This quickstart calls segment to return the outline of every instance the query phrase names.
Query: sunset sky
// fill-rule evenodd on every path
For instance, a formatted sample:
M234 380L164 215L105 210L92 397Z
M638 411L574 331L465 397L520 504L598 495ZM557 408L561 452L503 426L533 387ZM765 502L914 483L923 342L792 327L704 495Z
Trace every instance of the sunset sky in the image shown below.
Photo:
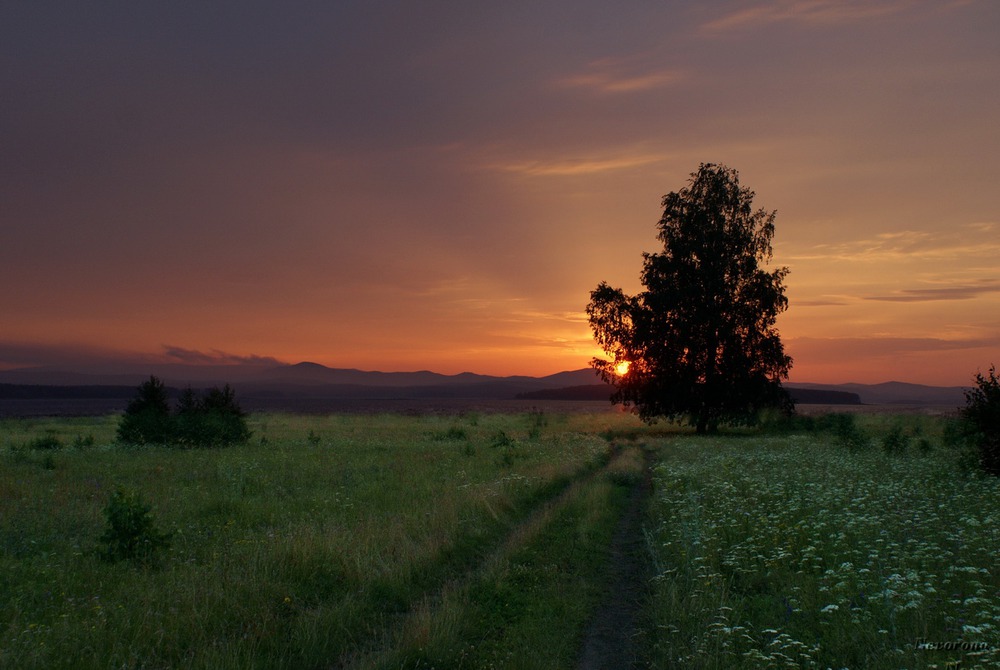
M777 210L774 263L789 266L789 309L778 321L796 382L908 382L962 386L1000 356L1000 1L880 0L450 2L426 1L84 3L39 1L2 3L0 28L0 369L114 359L232 363L263 358L367 369L541 375L584 367L597 353L583 310L600 280L636 292L643 251L654 251L662 195L681 188L702 161L735 167L761 207Z

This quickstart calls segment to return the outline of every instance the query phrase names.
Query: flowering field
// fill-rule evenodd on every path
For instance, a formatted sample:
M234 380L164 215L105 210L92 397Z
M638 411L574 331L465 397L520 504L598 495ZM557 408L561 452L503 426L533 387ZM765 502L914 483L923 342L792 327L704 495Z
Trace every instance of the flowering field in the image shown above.
M678 436L662 446L648 538L654 564L652 620L655 662L661 667L710 668L995 668L1000 662L1000 481L957 468L955 454L942 447L932 425L908 430L922 434L893 455L883 450L877 426L868 427L869 444L849 449L829 435L810 433L770 436L732 436L704 439Z

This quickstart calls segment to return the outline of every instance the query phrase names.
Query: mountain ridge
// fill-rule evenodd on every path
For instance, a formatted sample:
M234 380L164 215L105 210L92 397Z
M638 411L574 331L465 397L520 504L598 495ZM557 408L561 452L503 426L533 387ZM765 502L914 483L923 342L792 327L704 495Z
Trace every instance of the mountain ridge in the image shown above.
M0 371L0 386L76 387L94 397L103 395L94 388L112 386L133 388L155 374L167 385L179 388L233 385L241 397L263 399L274 398L371 398L509 398L546 391L550 397L561 389L567 392L567 398L582 397L578 387L600 387L601 383L593 369L585 368L536 377L522 375L500 376L464 372L450 375L424 370L404 372L367 371L354 368L333 368L304 360L297 364L221 365L161 364L145 365L134 364L112 371L93 369L60 369L53 367L20 368ZM964 403L964 387L943 387L891 381L875 384L785 383L788 389L856 394L864 404L958 406ZM41 397L66 396L67 391L49 392L37 389ZM17 391L21 398L32 391L22 388ZM6 398L14 392L8 388Z

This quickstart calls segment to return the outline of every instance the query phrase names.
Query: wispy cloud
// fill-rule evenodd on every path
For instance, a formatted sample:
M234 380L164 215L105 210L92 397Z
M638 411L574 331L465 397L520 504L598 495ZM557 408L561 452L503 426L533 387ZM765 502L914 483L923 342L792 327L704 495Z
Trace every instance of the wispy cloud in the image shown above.
M535 160L497 164L491 167L504 171L518 173L530 176L579 176L633 168L647 165L658 162L664 159L663 155L651 154L638 154L609 157L585 157L550 160Z
M151 364L218 365L278 365L282 362L270 356L246 355L236 355L217 350L205 352L164 344L160 352L142 352L118 350L93 346L65 343L44 343L0 342L0 368L31 367L62 367L71 368L101 366L113 371L114 366Z
M888 295L872 296L865 298L868 300L890 302L920 302L966 300L978 298L989 294L1000 293L1000 281L988 280L975 283L954 286L925 288L903 289Z
M779 0L760 3L751 7L738 9L706 23L702 27L703 32L716 33L751 28L778 23L794 23L815 26L834 25L873 19L898 13L909 8L914 4L912 0L879 1L867 0Z
M929 353L995 347L996 340L980 338L960 338L953 339L935 338L883 337L818 338L803 337L787 339L786 345L794 355L811 358L820 357L833 360L845 360L862 355L868 357L895 355L906 353Z
M557 85L573 88L581 88L604 94L622 94L666 87L681 81L685 78L684 71L672 68L657 68L635 63L635 59L602 59L589 63L584 71L557 80Z
M281 363L277 359L267 356L249 355L245 356L232 354L213 349L206 352L168 345L163 345L163 355L166 361L192 365L276 365Z
M837 298L817 298L819 299L794 301L793 305L796 307L817 307L840 306L845 306L850 304L850 301Z
M950 232L897 231L877 235L873 237L836 244L817 245L798 253L793 252L784 256L790 261L809 261L824 260L842 262L879 262L904 259L915 260L952 260L964 257L976 257L1000 253L1000 242L988 241L970 242L968 235L957 236ZM977 232L989 232L994 224L976 223L964 227Z

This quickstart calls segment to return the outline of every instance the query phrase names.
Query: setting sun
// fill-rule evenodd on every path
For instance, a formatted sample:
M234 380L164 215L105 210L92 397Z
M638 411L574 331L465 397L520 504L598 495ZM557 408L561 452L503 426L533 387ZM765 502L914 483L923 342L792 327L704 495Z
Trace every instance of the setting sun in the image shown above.
M631 365L629 361L623 361L616 364L615 371L619 376L623 376L627 374Z

